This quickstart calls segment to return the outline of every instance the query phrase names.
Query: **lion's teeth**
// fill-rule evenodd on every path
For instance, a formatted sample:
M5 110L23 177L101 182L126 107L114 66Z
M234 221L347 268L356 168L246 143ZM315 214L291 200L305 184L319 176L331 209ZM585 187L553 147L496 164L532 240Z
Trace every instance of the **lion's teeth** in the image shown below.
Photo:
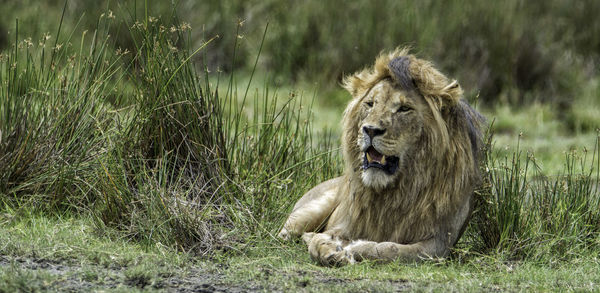
M387 164L386 163L386 159L385 161L386 158L384 154L381 159L381 160L380 164L383 165Z
M369 162L373 161L372 160L372 159L369 153L367 151L366 153L368 163Z

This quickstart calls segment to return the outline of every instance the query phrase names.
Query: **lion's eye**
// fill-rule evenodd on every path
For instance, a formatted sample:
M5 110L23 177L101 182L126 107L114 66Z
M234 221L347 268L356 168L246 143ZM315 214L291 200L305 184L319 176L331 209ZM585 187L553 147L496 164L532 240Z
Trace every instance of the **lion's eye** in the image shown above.
M367 102L366 101L366 105L369 107L372 107L373 106L373 102L371 101Z
M396 112L398 113L401 112L407 112L413 109L407 106L401 106L401 108L400 106Z

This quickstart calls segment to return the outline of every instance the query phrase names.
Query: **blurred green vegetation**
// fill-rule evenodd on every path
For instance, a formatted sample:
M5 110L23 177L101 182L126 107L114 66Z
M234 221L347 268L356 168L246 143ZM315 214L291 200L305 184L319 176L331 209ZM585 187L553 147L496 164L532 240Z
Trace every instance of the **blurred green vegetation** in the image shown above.
M530 1L511 0L505 1L399 1L387 0L365 1L321 1L317 0L297 1L268 0L264 1L197 1L184 0L176 2L180 18L190 23L193 29L192 40L198 44L213 36L220 36L205 52L209 68L229 71L234 68L247 68L253 64L251 56L257 49L265 26L269 22L269 29L261 56L260 68L286 81L291 80L317 81L335 86L342 76L363 67L379 53L403 45L412 46L421 56L432 59L443 70L461 81L470 98L478 97L481 102L530 102L535 100L557 102L559 106L569 105L575 98L583 94L582 84L597 76L600 57L600 2L591 0L573 2L568 0ZM3 2L4 16L0 22L0 48L6 48L13 41L7 31L14 31L14 18L20 18L22 35L36 39L47 33L53 34L60 19L63 1L26 1ZM152 2L148 12L143 9L144 3L139 1L96 1L85 0L67 2L66 32L79 22L79 29L92 31L96 28L98 14L107 9L121 15L118 20L147 12L156 17L168 18L172 17L172 5L166 1ZM132 48L125 28L112 33L117 35L116 46ZM235 50L236 57L233 61L234 43L239 45Z

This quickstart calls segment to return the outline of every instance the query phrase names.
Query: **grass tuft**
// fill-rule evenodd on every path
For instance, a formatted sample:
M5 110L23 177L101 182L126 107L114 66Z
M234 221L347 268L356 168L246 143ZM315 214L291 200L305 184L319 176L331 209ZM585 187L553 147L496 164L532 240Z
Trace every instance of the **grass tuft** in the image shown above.
M475 246L485 253L494 251L509 259L525 259L539 261L550 261L570 259L596 250L600 233L600 190L598 180L598 171L600 151L600 135L594 150L580 154L572 152L565 154L565 168L563 173L552 176L545 176L540 169L533 154L528 153L523 159L519 150L511 156L500 156L491 152L491 138L488 140L484 166L484 185L476 194L476 207L470 227L470 235L475 238ZM592 156L590 165L586 156Z

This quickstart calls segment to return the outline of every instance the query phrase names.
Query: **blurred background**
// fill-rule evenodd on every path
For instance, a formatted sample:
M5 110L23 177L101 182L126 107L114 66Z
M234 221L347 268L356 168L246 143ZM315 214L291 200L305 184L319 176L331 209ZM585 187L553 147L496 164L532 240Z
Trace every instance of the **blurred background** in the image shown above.
M81 0L68 2L62 30L73 34L65 47L79 42L84 30L90 35L97 29L100 13L109 18L118 15L110 29L114 50L132 50L133 46L126 19L136 19L135 14L144 13L167 20L175 17L191 27L189 37L195 47L216 36L203 53L194 58L211 71L226 74L235 71L242 84L252 70L262 43L255 76L259 88L266 84L283 92L294 92L315 97L314 115L316 128L336 128L342 111L349 97L338 85L342 77L370 64L381 51L393 49L398 46L410 46L418 56L431 60L446 74L459 80L465 91L466 98L483 112L493 124L498 152L514 150L517 144L536 155L548 171L562 168L564 152L593 148L600 123L600 1L591 0L471 1L396 1L392 0L326 1L315 0L297 1L268 0L233 1L211 0L152 1L147 12L142 1L101 1ZM32 42L54 35L60 23L64 1L0 1L4 16L0 20L0 50L12 47L17 16L19 36L29 36Z

